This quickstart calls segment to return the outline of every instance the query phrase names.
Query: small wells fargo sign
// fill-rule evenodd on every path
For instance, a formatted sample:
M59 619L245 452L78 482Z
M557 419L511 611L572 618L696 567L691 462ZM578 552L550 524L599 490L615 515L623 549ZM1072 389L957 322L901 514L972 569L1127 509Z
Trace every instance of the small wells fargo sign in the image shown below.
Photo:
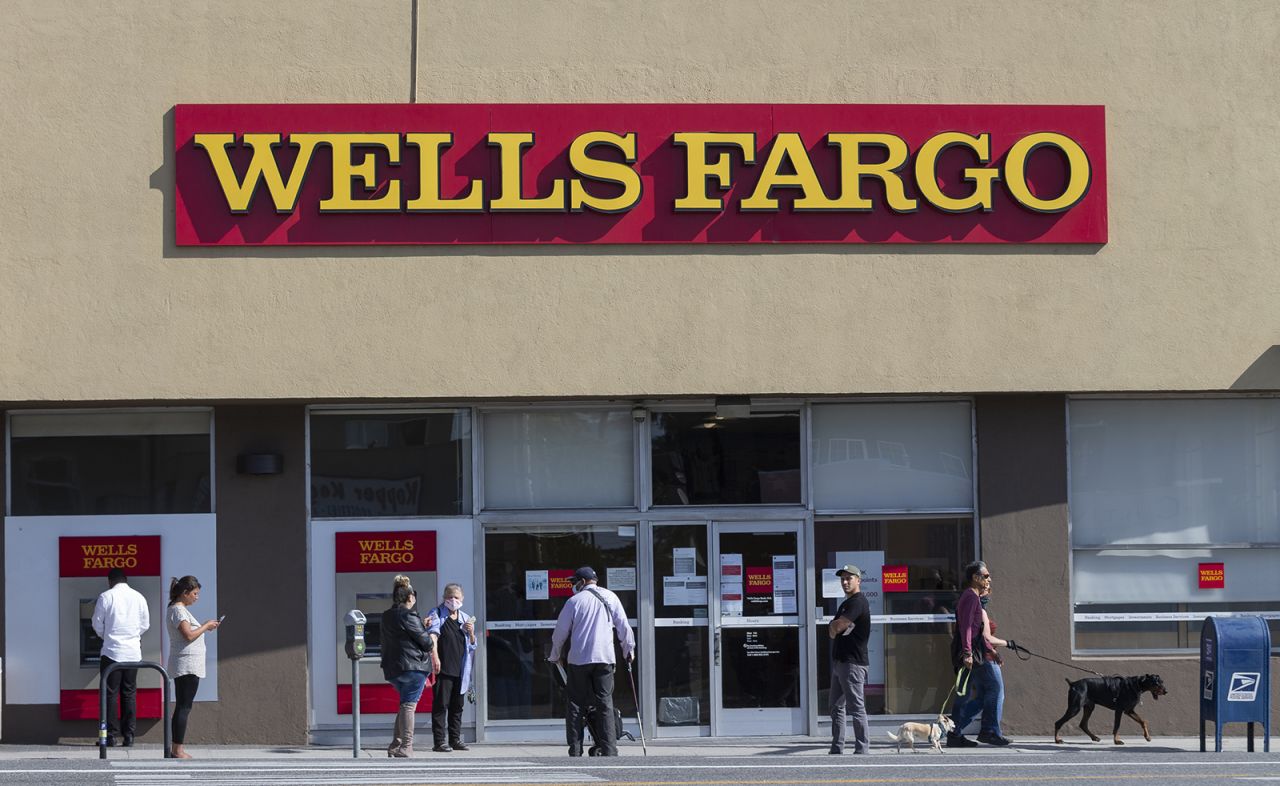
M1105 110L1096 106L820 105L571 105L178 105L175 110L176 239L179 245L595 243L1103 243L1107 240Z
M1221 562L1203 562L1198 564L1198 573L1199 589L1225 589L1225 565Z

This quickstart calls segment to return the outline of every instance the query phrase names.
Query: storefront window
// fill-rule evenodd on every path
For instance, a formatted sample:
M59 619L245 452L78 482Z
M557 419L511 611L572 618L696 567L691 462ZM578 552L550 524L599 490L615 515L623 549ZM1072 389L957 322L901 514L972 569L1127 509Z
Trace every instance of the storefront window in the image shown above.
M336 411L312 413L310 420L311 464L311 509L313 518L395 517L466 514L471 511L471 439L469 414L465 411L421 412L366 412Z
M946 686L952 682L950 659L951 621L965 564L975 558L974 527L972 517L931 519L819 520L814 523L814 558L816 590L824 620L818 623L814 638L817 654L819 715L829 713L830 642L826 634L827 623L844 597L834 572L840 565L853 564L864 570L863 590L871 602L873 616L888 616L887 624L874 624L868 648L870 663L866 699L870 714L917 714L936 713ZM992 603L993 617L998 618L998 598ZM913 615L904 621L893 621L893 615Z
M633 422L629 411L583 410L535 410L518 412L484 412L483 451L485 508L496 509L635 507Z
M555 622L566 600L572 595L570 577L575 569L584 565L594 567L602 585L616 592L630 618L638 617L636 582L636 528L635 524L526 529L522 531L492 530L485 532L486 648L489 720L547 720L564 718L564 693L547 660ZM621 665L616 680L614 703L627 717L635 714L634 703ZM619 664L623 663L620 652L615 652Z
M719 418L713 411L703 412L654 412L652 419L652 485L654 505L797 504L801 502L800 440L799 413L754 414L748 417Z
M19 516L153 514L207 513L212 511L211 476L210 412L133 412L12 415L10 422L10 515Z
M953 402L927 402L824 404L812 406L813 439L810 447L815 508L819 510L848 511L972 509L973 505L972 440L971 406L967 401Z
M1280 399L1070 400L1070 496L1075 648L1083 652L1144 652L1196 650L1200 623L1213 612L1258 613L1270 617L1273 628L1280 614L1280 512Z

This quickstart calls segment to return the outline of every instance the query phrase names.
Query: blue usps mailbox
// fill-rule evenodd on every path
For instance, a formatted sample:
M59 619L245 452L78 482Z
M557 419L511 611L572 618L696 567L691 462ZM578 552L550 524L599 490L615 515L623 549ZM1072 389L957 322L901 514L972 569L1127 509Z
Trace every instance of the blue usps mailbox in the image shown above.
M1264 751L1269 751L1270 681L1270 633L1265 620L1260 617L1210 617L1206 618L1201 633L1200 751L1205 751L1204 722L1215 722L1215 751L1222 751L1223 724L1231 722L1244 722L1248 724L1248 751L1254 751L1254 722L1261 722L1264 728Z

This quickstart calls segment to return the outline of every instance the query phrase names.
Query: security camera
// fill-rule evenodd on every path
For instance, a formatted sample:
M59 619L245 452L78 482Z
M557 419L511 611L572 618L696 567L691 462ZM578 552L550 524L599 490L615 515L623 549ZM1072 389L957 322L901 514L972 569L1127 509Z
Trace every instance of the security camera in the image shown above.
M634 407L631 413L634 421L638 423L642 423L646 420L647 412L643 407Z

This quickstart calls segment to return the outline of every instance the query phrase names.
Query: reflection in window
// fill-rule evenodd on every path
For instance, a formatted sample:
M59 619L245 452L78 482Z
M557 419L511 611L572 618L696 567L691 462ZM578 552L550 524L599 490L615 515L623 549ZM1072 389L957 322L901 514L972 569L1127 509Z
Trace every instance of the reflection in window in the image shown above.
M906 566L906 588L881 591L882 609L873 609L873 614L914 614L953 615L964 565L975 557L974 528L971 517L932 519L893 519L842 521L818 520L814 526L814 558L816 594L824 616L833 616L844 595L830 573L841 564L854 563L869 577L863 584L880 588L883 566ZM866 693L869 714L936 714L952 678L949 649L952 625L949 621L873 625L868 651L871 662ZM830 642L824 623L816 628L819 715L825 716L829 711ZM992 617L999 620L999 586L992 604Z
M97 515L209 513L212 509L210 477L211 455L208 412L160 413L118 413L55 415L13 415L11 419L10 452L11 515Z
M485 533L486 641L489 719L499 720L563 719L563 692L548 662L553 624L568 597L572 595L570 578L576 567L592 566L600 577L600 584L616 592L629 618L637 618L635 525L591 525L580 527L518 531L491 530ZM623 690L624 674L616 681L614 703L626 716L635 713L629 689ZM614 653L621 664L620 651Z
M656 412L652 420L652 442L653 504L660 505L795 504L801 503L799 413L758 414L739 418L717 418L713 412Z
M471 440L469 415L464 411L450 412L398 413L321 412L311 416L311 510L314 518L392 517L465 514L471 511L470 458Z
M484 414L484 492L486 508L495 509L594 507L634 507L634 442L632 417L628 411L580 410L535 410L516 412L492 412Z

